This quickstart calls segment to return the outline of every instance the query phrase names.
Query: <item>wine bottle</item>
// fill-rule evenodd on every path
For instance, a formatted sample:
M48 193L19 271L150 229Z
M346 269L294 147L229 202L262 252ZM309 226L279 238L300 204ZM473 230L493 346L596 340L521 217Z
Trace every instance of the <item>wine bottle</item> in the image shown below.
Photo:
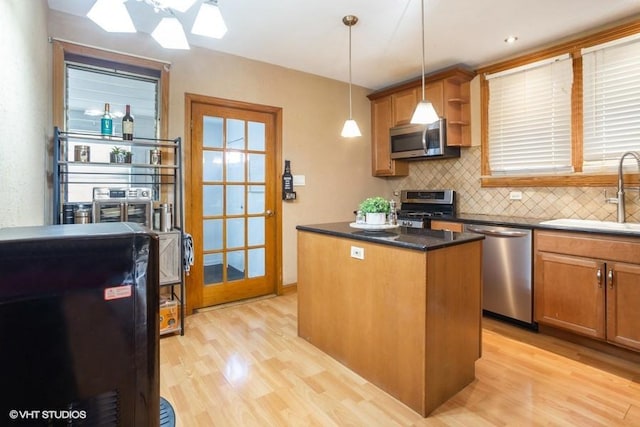
M125 114L122 119L122 140L133 140L134 119L130 113L130 105L127 104L126 107Z
M284 173L282 176L283 194L292 193L293 191L293 177L291 173L290 165L290 161L289 160L285 160L285 168Z
M101 135L113 135L113 124L112 117L110 113L110 104L105 102L105 109L104 114L101 119Z

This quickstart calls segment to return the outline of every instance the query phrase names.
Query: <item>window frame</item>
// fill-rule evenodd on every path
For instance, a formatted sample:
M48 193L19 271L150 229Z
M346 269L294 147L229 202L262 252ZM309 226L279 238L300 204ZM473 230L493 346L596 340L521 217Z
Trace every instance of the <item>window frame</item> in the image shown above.
M480 80L481 152L481 187L598 187L617 186L617 173L583 173L583 84L582 49L640 33L640 20L636 20L592 33L582 37L570 40L476 70ZM573 63L573 87L571 97L571 144L573 173L561 174L513 176L490 176L488 140L488 120L489 86L484 76L557 56L563 54L571 55ZM640 181L640 173L626 173L625 184L637 185Z
M104 61L120 64L125 68L133 67L149 69L159 72L159 101L158 112L159 116L158 133L158 138L168 139L169 79L170 63L124 54L59 40L52 40L53 49L52 58L53 73L52 82L52 111L53 125L66 130L64 106L65 92L65 60L67 56L72 55L76 58L86 58L89 64L91 60Z

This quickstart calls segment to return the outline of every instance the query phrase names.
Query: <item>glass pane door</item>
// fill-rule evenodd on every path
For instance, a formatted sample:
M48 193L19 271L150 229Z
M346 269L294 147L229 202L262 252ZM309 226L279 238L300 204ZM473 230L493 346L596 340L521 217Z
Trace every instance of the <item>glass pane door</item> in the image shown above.
M202 258L203 306L275 292L274 266L270 265L269 254L274 253L273 248L275 225L268 194L274 194L272 173L268 174L270 157L268 137L272 132L268 115L252 112L241 112L227 109L217 112L204 107L200 109L194 108L195 117L194 146L198 146L199 163L201 170L199 184L199 219L202 229L200 242L194 242Z

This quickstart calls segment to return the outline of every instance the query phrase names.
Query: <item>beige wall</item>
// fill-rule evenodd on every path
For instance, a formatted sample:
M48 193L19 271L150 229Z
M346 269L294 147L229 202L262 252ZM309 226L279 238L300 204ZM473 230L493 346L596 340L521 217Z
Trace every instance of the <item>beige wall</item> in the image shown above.
M354 115L364 135L350 141L339 136L343 122L348 117L348 84L230 55L194 47L189 51L172 51L163 49L147 34L125 34L109 35L87 19L50 11L49 30L52 37L112 50L171 62L170 81L170 108L169 137L185 136L184 105L185 92L279 107L283 109L283 132L282 157L291 161L293 174L306 176L306 187L296 187L298 201L282 203L283 233L283 281L285 285L296 282L296 225L351 220L353 211L361 199L373 194L384 194L388 184L370 176L370 111L366 88L354 87Z
M2 61L0 68L0 227L34 225L42 225L47 219L48 198L46 189L47 147L47 135L51 135L50 122L50 57L47 40L47 9L46 0L1 0L0 5L0 57Z

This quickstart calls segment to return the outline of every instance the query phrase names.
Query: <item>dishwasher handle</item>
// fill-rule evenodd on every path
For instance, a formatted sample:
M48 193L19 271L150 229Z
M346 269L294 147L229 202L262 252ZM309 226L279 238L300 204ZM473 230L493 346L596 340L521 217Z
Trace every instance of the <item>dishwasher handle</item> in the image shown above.
M487 229L479 228L469 225L468 225L466 229L472 232L485 235L499 237L525 237L530 233L526 231L510 231L512 230L504 231L500 231L491 229Z

